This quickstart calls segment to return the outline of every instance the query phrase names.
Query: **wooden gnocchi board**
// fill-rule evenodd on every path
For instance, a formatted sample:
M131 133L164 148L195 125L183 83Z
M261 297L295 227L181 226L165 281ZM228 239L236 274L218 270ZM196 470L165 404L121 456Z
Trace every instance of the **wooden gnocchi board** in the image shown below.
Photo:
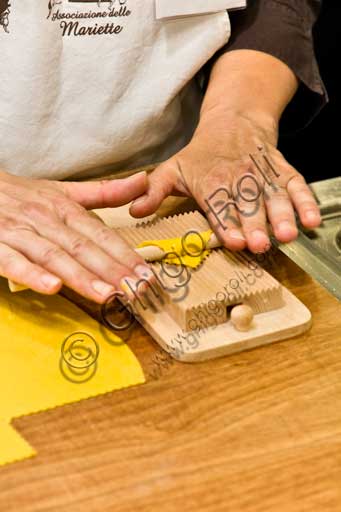
M311 325L311 313L297 298L257 264L255 260L245 253L236 253L223 249L216 249L194 270L172 265L165 265L159 262L151 264L159 284L158 289L148 291L148 298L136 306L139 321L164 350L176 359L185 362L198 362L238 352L296 336L308 330ZM117 227L120 233L133 248L145 240L151 240L181 237L191 230L202 232L210 228L206 220L198 211L161 219L156 217L149 221L134 225L136 221L129 217L126 209L107 210L96 210L97 214L110 226ZM255 316L250 330L246 332L236 331L230 320L230 310L236 304L247 304L254 310Z

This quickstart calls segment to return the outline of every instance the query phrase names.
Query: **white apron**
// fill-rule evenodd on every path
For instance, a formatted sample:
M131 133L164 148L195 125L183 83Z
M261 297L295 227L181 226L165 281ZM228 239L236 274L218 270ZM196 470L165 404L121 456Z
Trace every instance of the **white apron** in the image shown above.
M0 169L16 175L55 179L90 177L113 171L161 161L173 155L188 143L196 126L202 97L202 93L195 75L217 50L228 41L230 34L229 18L226 11L169 20L156 20L154 0L0 0Z

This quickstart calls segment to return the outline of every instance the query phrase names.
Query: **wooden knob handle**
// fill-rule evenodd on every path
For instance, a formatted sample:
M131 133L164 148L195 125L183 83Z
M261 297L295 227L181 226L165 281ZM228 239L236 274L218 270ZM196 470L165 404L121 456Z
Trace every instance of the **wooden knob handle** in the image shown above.
M238 331L245 332L250 330L254 317L254 313L251 307L247 305L238 305L233 308L230 315L231 321L234 326Z

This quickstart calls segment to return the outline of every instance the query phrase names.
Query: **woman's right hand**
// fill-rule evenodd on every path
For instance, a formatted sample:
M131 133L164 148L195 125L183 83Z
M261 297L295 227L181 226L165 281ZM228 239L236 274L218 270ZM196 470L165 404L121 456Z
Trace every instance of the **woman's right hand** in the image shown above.
M118 180L80 183L76 182L62 182L24 178L0 172L0 275L44 294L56 294L64 284L82 295L98 303L103 303L116 291L125 291L130 299L134 294L128 290L135 290L138 282L142 279L153 281L153 273L142 258L113 230L105 226L102 221L86 210L100 208L121 206L143 195L147 188L147 175L143 172L126 179Z

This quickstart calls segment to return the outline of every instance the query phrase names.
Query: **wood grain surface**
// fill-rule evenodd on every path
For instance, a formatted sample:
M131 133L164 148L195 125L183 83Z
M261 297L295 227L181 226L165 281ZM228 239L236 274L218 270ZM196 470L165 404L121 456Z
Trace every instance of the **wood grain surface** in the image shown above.
M340 511L341 504L341 304L282 254L277 254L266 268L310 308L313 315L313 326L311 331L300 337L217 360L191 365L176 362L167 358L141 327L136 326L128 343L143 365L147 378L147 384L16 420L14 425L37 450L39 454L36 458L0 468L0 511L13 512L79 512L174 512L219 512ZM81 300L83 307L96 317L100 309ZM68 293L73 300L80 300Z

